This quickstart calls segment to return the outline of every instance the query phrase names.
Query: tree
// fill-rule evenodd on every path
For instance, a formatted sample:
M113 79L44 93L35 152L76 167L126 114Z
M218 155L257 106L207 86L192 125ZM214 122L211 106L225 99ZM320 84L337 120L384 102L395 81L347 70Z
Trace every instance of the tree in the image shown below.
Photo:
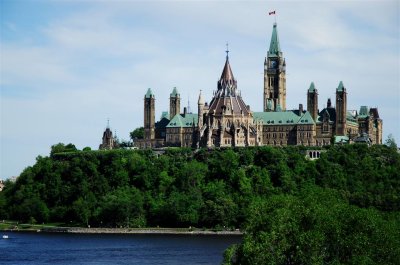
M389 134L385 142L385 146L386 145L391 148L397 149L397 145L395 140L392 134Z
M246 227L246 234L243 241L238 247L229 249L226 253L224 264L375 264L396 264L400 257L400 246L398 213L394 214L394 218L388 218L382 213L372 208L364 209L348 204L337 191L320 188L314 185L309 185L302 189L297 196L283 194L273 196L267 200L255 200L250 207L249 216Z
M68 152L76 152L78 150L75 146L74 144L70 143L66 145L62 143L59 143L51 146L51 150L50 155L52 156L57 153Z
M130 132L130 139L131 137L132 141L134 141L138 139L143 139L144 137L144 127L138 127L140 128L136 128L134 131Z

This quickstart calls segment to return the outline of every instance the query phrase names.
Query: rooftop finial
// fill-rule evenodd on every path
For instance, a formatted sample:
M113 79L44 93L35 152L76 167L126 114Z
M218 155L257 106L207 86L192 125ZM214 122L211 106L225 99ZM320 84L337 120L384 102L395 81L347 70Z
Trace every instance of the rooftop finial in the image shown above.
M109 118L107 118L107 128L110 128L109 123Z
M229 44L227 41L226 46L226 55L227 53L226 58L228 59L229 54L228 56L229 50Z

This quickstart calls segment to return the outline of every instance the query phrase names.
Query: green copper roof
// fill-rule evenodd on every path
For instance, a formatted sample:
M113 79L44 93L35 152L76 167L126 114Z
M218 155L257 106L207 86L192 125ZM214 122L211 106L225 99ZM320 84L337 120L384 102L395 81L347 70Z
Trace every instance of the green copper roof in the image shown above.
M337 89L337 91L341 92L345 90L344 86L342 81L341 80Z
M334 139L334 143L348 143L349 141L349 137L347 136L335 136Z
M171 97L175 97L179 95L179 94L176 87L174 87L172 93L170 95Z
M298 121L299 124L315 124L315 123L312 117L311 116L310 112L306 111L300 118Z
M369 114L368 111L368 107L366 106L361 106L360 108L359 115L362 116L367 116Z
M310 86L308 91L311 92L315 92L316 89L315 88L314 82L311 82Z
M191 114L185 114L183 117L183 114L178 114L173 117L167 126L167 128L188 127L197 126L198 119L198 115L197 114L193 114L189 113Z
M314 124L314 122L309 112L305 112L302 116L297 115L295 112L291 111L284 111L280 112L254 112L254 119L262 120L265 126L266 125L285 125L306 124Z
M268 57L277 57L281 56L281 52L278 35L277 29L277 25L278 24L274 23L273 28L271 40L269 49L268 53Z
M147 93L146 92L145 98L149 98L154 97L154 95L151 89L152 88L148 88Z
M169 113L167 111L163 111L161 115L160 120L164 118L170 119L169 118Z

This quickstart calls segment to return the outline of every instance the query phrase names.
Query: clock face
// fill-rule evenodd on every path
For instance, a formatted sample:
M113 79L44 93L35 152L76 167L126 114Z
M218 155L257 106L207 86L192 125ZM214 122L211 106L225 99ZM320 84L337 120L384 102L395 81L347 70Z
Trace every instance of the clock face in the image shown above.
M276 68L277 66L277 62L275 61L271 61L271 68Z

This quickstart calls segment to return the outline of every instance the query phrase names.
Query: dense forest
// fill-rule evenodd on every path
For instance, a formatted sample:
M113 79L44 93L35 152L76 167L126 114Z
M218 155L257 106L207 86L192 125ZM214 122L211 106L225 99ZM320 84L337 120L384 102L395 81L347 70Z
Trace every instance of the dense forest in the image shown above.
M7 181L5 188L0 194L0 219L11 219L23 222L63 222L67 224L97 227L191 227L222 229L240 229L245 232L242 244L228 248L225 254L225 264L396 264L400 258L400 156L396 148L381 145L370 146L358 145L329 146L318 160L306 160L304 147L287 147L283 148L265 147L201 150L181 149L167 149L164 154L159 155L149 150L114 150L106 151L76 150L75 145L53 145L49 157L37 157L36 164L24 170L15 183Z

